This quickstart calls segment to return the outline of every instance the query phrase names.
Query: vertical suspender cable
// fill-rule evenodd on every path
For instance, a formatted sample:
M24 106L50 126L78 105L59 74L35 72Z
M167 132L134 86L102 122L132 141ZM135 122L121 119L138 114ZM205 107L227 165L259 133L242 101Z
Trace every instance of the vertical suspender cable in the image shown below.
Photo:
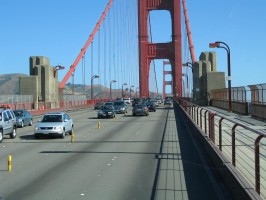
M98 82L98 92L97 96L100 97L101 91L101 86L100 88L101 82L101 71L100 67L101 63L100 64L101 58L101 40L100 42L101 32L99 28L98 33L98 77L99 75Z
M94 74L94 72L93 67L94 69L93 60L93 56L94 58L93 51L93 40L91 43L91 76L95 75ZM92 86L91 85L91 87L92 87Z
M104 86L107 87L106 76L106 22L104 19L103 24L104 38Z
M110 17L111 13L109 13L108 18L108 26L109 30L108 28L109 38L109 51L108 49L109 53L109 61L108 65L109 71L109 81L111 82L113 80L112 77L112 70L110 69L112 69L111 65L112 67L111 60L111 51L112 53L111 49L112 51L111 45L112 47L112 39L111 41L112 35L112 29Z
M104 18L108 12L112 4L113 0L109 0L109 2L106 7L99 20L94 29L92 33L87 41L76 59L65 76L62 81L59 85L59 88L62 89L65 85L66 82L69 78L74 70L76 69L77 65L82 57L82 56L86 51L89 45L93 39L96 33Z
M186 0L182 0L184 14L185 16L185 20L187 31L187 35L189 40L190 50L191 55L192 63L196 62L196 58L194 50L194 46L193 44L191 31L190 26L188 15L186 4Z
M154 60L152 60L153 67L155 79L156 88L154 89L156 89L156 93L158 94L158 90L157 79L156 75L155 64ZM148 16L149 24L150 38L151 44L152 42L152 35L151 28L150 15Z
M116 47L115 40L116 42L115 37L116 23L115 16L116 10L115 12L116 7L116 4L114 4L113 13L113 21L112 19L113 23L113 33L112 37L113 35L112 42L113 40L112 50L113 56L112 56L114 76L115 80L119 81L117 79L117 74L116 69L117 67L115 61L115 55Z

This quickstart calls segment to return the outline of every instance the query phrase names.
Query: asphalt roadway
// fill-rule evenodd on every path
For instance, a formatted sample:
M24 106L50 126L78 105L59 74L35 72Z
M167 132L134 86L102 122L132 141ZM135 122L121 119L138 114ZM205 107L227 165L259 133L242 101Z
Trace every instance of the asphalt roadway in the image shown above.
M232 199L221 183L213 176L197 142L193 140L178 113L171 107L160 106L156 112L150 112L150 116L132 116L130 109L128 115L117 114L115 119L100 119L100 128L98 125L97 112L91 109L76 110L67 112L74 120L74 142L71 142L71 136L67 135L64 139L50 138L34 139L33 134L34 127L17 128L17 138L11 139L6 135L0 146L0 200L99 200L117 200L176 199L180 200L187 199L197 200ZM12 154L12 172L7 171L7 156ZM34 124L42 117L34 116Z

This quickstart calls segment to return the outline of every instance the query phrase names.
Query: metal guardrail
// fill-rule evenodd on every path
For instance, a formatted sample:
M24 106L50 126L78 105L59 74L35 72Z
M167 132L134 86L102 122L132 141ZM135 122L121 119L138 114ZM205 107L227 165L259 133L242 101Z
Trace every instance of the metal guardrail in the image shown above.
M233 165L254 188L261 197L266 199L266 140L261 140L266 137L266 132L259 130L254 129L254 127L244 123L236 120L217 112L215 112L206 108L200 107L187 101L182 99L178 99L179 104L183 107L193 121L203 130L206 135L217 147Z

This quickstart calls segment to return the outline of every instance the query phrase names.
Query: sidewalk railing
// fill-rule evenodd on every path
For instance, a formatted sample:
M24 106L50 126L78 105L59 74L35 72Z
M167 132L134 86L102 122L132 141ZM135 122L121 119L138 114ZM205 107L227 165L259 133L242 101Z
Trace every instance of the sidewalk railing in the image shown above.
M246 87L232 87L231 94L232 100L231 98L232 104L232 111L243 115L247 115L250 114L255 118L266 121L266 83L262 83L264 84L260 84L250 85ZM228 88L222 88L224 89L219 89L213 90L210 92L211 100L211 105L215 107L220 108L224 110L228 110L228 100L229 102L228 93Z
M260 196L266 199L266 132L257 129L266 129L266 127L254 127L246 123L238 121L220 113L215 112L203 107L200 107L187 101L182 99L178 99L179 103L188 114L193 121L203 130L206 135L217 147L233 165L246 179L255 189Z

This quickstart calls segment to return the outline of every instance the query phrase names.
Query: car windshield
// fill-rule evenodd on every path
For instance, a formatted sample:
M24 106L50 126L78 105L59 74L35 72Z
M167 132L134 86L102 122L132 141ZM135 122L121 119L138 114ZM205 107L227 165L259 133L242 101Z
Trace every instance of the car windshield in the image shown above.
M124 105L124 102L122 101L118 102L114 102L114 105Z
M63 122L62 116L60 115L45 115L42 120L41 122Z

